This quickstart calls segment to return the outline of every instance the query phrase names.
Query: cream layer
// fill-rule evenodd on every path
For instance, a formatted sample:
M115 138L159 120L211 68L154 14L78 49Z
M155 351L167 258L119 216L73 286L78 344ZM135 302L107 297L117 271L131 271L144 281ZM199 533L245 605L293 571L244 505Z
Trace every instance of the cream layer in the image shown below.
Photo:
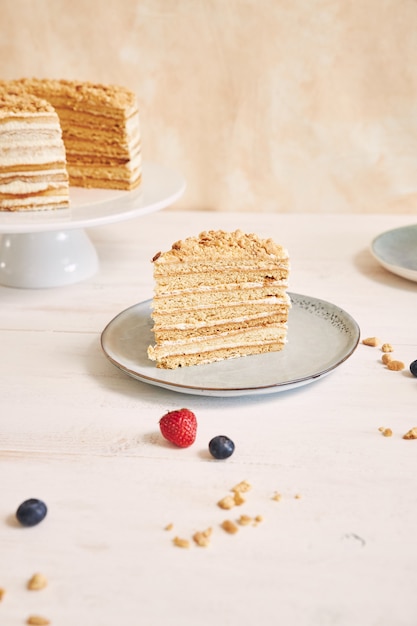
M27 165L44 164L61 162L65 159L65 154L62 147L57 146L49 147L37 146L35 149L16 147L11 154L6 154L2 153L0 156L0 166L13 166Z
M124 155L140 151L141 145L141 138L139 133L132 137L126 136L109 129L99 129L92 127L82 128L76 127L72 127L70 132L62 132L66 146L72 151L79 151L94 154L95 150L102 151L106 151L110 149Z
M158 298L174 296L181 294L188 294L205 292L217 290L225 291L229 291L260 288L265 288L265 282L243 282L238 283L216 284L214 290L213 285L203 285L196 287L190 288L176 289L168 291L158 291L157 296ZM283 279L284 280L275 280L269 281L268 286L273 286L288 287L288 281Z
M34 125L25 122L13 123L7 123L0 126L0 166L6 167L10 166L23 165L44 164L65 161L65 151L60 128L55 119L53 119L50 124L46 123Z
M106 106L105 103L97 105L97 103L90 104L86 99L81 102L74 101L69 97L62 98L51 93L49 91L47 95L38 95L51 103L60 118L65 120L76 114L80 119L87 120L95 120L95 124L100 124L101 119L103 124L107 125L111 119L118 124L123 124L130 119L138 116L139 113L137 105L133 105L129 107L120 107Z
M264 354L272 352L282 351L285 346L282 342L272 342L261 345L247 346L239 346L234 348L205 351L194 354L181 355L171 355L157 361L157 367L164 369L176 369L177 367L207 364L219 361L228 360L244 356Z
M53 182L50 180L25 181L17 180L5 184L1 184L1 178L0 180L0 194L19 195L35 194L50 189L68 189L68 183L65 181L61 181Z
M20 138L21 136L36 137L40 134L52 133L62 141L62 132L57 119L42 123L30 123L30 120L24 120L19 122L15 122L11 124L7 123L0 125L0 136L15 138Z
M281 304L291 305L291 301L289 295L285 293L279 296L269 296L266 298L261 298L249 300L233 300L222 302L220 306L225 307L231 307L238 306L250 303L251 306L255 306L259 304L268 304L272 305ZM196 305L192 308L201 310L208 309L219 306L220 303L216 302ZM170 314L176 311L182 311L184 314L184 307L177 309L164 309L162 315L165 313ZM155 308L153 314L156 315L159 311L159 309ZM156 306L156 303L153 299L152 303L152 307Z
M0 167L0 182L3 181L3 184L14 181L17 178L24 180L28 179L30 183L35 179L40 179L43 177L47 179L63 180L67 179L67 174L63 163L61 167L56 167L56 163L55 165L47 168L36 168L33 170L26 169L9 171L1 171L1 164ZM64 176L66 179L58 179L57 176Z
M30 210L51 208L54 206L65 207L69 205L68 198L64 195L33 196L27 197L17 197L14 199L1 199L0 206L2 210L14 211L19 210Z
M153 309L153 315L157 315L162 303L164 312L169 313L174 313L177 311L183 311L184 315L187 315L186 310L190 308L197 310L206 310L216 308L219 306L225 307L230 306L237 306L246 304L255 305L263 304L272 306L279 304L284 304L289 305L290 301L289 297L286 293L279 295L272 295L260 298L253 297L239 299L239 295L245 295L245 290L240 290L238 295L231 292L231 295L236 297L225 301L223 294L217 294L213 292L211 299L206 298L203 303L197 296L193 299L189 298L185 302L181 302L180 298L174 304L161 298L154 298L152 303Z
M220 306L207 309L195 310L197 309L189 309L185 315L184 310L173 312L164 312L158 311L153 313L152 316L154 323L154 327L159 330L162 330L166 324L179 324L184 323L195 324L206 323L223 319L231 319L268 312L272 318L278 315L282 318L288 316L290 305L280 304L267 308L263 305L252 305L247 303L243 303L232 307L234 308Z
M55 130L61 134L61 131L57 116L51 116L45 119L45 114L36 117L32 114L27 116L19 115L19 119L14 119L10 117L6 119L0 120L0 133L13 131L26 130L30 132L41 130Z
M96 132L101 135L110 139L115 138L119 141L123 139L132 143L137 143L140 138L140 124L139 115L134 116L120 124L120 122L111 123L110 119L106 119L104 124L98 124L96 118L86 119L81 116L76 111L68 113L68 117L60 117L64 135L69 138L74 137L83 137L90 132Z
M29 137L22 137L18 139L5 138L0 135L0 162L10 163L16 156L24 158L32 158L32 153L34 152L38 153L46 150L55 150L54 154L59 154L61 158L56 160L63 161L65 156L63 145L59 140L60 139L49 136L41 137L34 137L32 141Z
M201 352L216 350L227 350L242 346L261 346L276 342L286 343L287 326L281 325L271 329L251 329L234 333L227 333L219 335L207 336L200 338L195 337L189 340L165 341L156 346L152 346L148 353L150 357L160 359L170 355L181 354L197 354Z
M141 145L139 140L137 143L128 145L120 142L115 139L110 139L92 131L87 138L65 137L65 142L67 154L69 159L73 159L78 157L84 159L93 160L99 158L105 158L125 161L134 157L141 152Z
M166 330L184 330L208 328L228 324L237 324L244 323L251 320L261 320L270 317L272 311L267 311L262 313L237 317L222 318L209 321L205 321L190 323L183 323L173 324L165 323L160 327Z
M141 170L142 162L140 154L137 157L127 162L122 165L116 166L109 164L105 165L95 164L78 164L69 160L68 161L68 170L71 176L82 178L88 176L94 177L94 175L100 177L104 172L108 172L113 177L117 178L118 170L130 176L134 174L139 177Z
M68 164L83 167L97 167L110 168L137 169L141 164L141 154L133 155L124 155L119 154L115 155L105 151L99 151L95 154L91 154L91 148L89 153L80 152L72 150L70 146L67 150L66 157Z

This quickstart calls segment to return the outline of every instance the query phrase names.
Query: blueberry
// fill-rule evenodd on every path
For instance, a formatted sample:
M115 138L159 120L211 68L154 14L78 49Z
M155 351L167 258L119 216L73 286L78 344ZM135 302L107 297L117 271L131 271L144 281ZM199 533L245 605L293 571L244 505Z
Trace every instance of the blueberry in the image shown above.
M38 499L32 498L23 502L18 508L16 512L16 517L19 522L24 526L29 527L34 526L41 522L45 517L47 513L47 508L44 502Z
M412 375L417 377L417 360L416 360L411 363L409 368Z
M217 459L221 460L225 459L229 457L233 454L235 447L234 442L227 436L220 435L211 439L209 443L209 451L212 456Z

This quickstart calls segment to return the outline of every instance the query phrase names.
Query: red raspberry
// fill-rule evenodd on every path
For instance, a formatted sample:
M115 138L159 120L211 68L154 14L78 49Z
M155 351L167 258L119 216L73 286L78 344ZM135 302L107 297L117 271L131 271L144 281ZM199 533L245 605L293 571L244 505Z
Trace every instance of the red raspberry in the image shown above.
M185 408L168 412L160 419L159 424L162 435L169 441L179 447L183 448L191 446L195 441L197 429L197 421L193 412Z

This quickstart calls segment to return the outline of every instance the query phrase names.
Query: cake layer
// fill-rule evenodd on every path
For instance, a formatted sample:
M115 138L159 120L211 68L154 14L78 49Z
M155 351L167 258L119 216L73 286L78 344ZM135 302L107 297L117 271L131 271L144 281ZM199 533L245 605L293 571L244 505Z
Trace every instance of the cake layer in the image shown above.
M288 283L288 276L289 272L287 268L282 268L266 270L260 270L252 266L248 269L236 268L229 269L221 268L216 264L216 266L221 272L222 281L224 285L228 285L228 289L233 289L238 285L244 285L248 288L256 288L270 285L286 287ZM155 286L155 295L167 295L174 294L179 291L192 290L203 290L212 287L216 287L219 283L219 277L217 273L209 272L192 272L191 269L188 273L184 273L173 275L167 275L156 273L154 276L157 282Z
M136 173L133 179L131 170L124 168L114 168L102 170L96 167L87 167L82 168L75 166L68 165L67 167L71 184L74 186L107 188L131 190L137 188L141 181L141 175L140 171Z
M163 275L164 277L183 276L194 273L201 274L205 273L208 274L213 272L213 262L217 267L223 271L254 271L263 272L267 275L271 272L281 270L284 272L288 270L287 259L280 259L277 261L269 259L261 260L255 264L249 259L241 259L229 257L221 258L222 257L209 261L202 260L199 262L196 260L190 260L186 262L172 262L166 263L162 261L155 266L155 279Z
M162 297L156 296L153 301L154 308L162 308L165 310L183 309L185 307L189 309L220 306L226 303L231 303L242 304L246 302L262 303L268 306L274 303L287 303L287 296L284 288L280 286L267 288L248 289L242 288L237 288L233 290L223 289L223 285L217 290L205 290L181 293L176 293L175 295Z
M3 167L0 163L0 171L1 175L14 174L26 174L29 172L46 173L50 171L59 170L68 178L68 174L67 174L64 161L60 162L56 162L23 164L17 164L13 166L8 165Z
M158 356L158 361L157 366L164 369L174 369L178 367L206 364L224 360L253 355L280 351L285 348L285 343L279 342L250 345L237 346L230 348L219 348L215 350L210 350L193 353L188 353L172 354L165 356ZM156 356L154 359L149 353L150 360L156 360Z
M66 172L59 168L52 168L45 171L45 167L41 170L32 170L28 168L24 171L5 172L0 169L0 186L13 185L13 193L19 189L14 186L29 182L33 183L46 182L62 182L66 183L68 179ZM6 190L9 188L5 187L3 188Z
M99 156L103 158L119 159L120 161L125 162L132 160L131 154L137 155L140 154L140 143L136 143L131 145L128 150L122 145L115 140L115 137L105 139L100 134L92 131L89 135L89 139L73 138L70 144L70 148L67 152L67 158L70 160L76 156L80 155L89 160ZM97 142L97 149L92 145L92 141ZM68 138L66 141L68 146Z
M247 345L260 345L278 341L285 344L286 333L287 329L282 325L272 328L238 329L232 332L213 335L195 337L191 340L186 339L182 340L171 340L165 342L154 349L154 353L159 357L164 357L170 354L191 354L221 349L229 349L236 348Z
M54 182L46 181L42 182L38 181L37 182L29 181L31 190L28 194L26 190L28 182L17 181L19 182L12 183L8 185L0 185L0 200L4 201L16 199L21 200L27 197L34 198L44 196L58 195L65 196L67 191L66 186L59 182ZM10 187L10 193L3 193L2 188Z
M68 208L69 204L66 195L50 195L46 196L39 196L17 197L12 200L0 200L0 210L12 212L16 211L47 210Z
M193 327L184 328L172 327L159 328L155 324L154 329L155 340L159 343L170 341L188 340L215 334L217 336L227 333L231 333L242 330L261 328L286 328L287 315L266 316L249 319L226 320L219 320L219 323L214 323L207 325L201 325Z
M154 327L159 330L163 327L168 328L187 328L198 327L223 323L227 320L242 321L253 318L260 318L274 315L282 317L288 315L289 304L278 303L265 307L264 302L258 303L248 302L243 304L234 304L226 306L210 308L201 308L187 311L186 313L181 309L174 311L166 311L160 308L154 309L152 316L154 323Z

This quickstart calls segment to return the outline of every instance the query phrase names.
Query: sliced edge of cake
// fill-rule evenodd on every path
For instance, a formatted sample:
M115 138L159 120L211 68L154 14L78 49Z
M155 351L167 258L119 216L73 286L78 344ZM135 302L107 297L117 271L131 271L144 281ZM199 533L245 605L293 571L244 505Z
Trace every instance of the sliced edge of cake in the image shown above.
M17 89L12 92L0 86L0 211L25 211L64 208L69 207L69 187L65 151L59 119L54 109L49 102Z

